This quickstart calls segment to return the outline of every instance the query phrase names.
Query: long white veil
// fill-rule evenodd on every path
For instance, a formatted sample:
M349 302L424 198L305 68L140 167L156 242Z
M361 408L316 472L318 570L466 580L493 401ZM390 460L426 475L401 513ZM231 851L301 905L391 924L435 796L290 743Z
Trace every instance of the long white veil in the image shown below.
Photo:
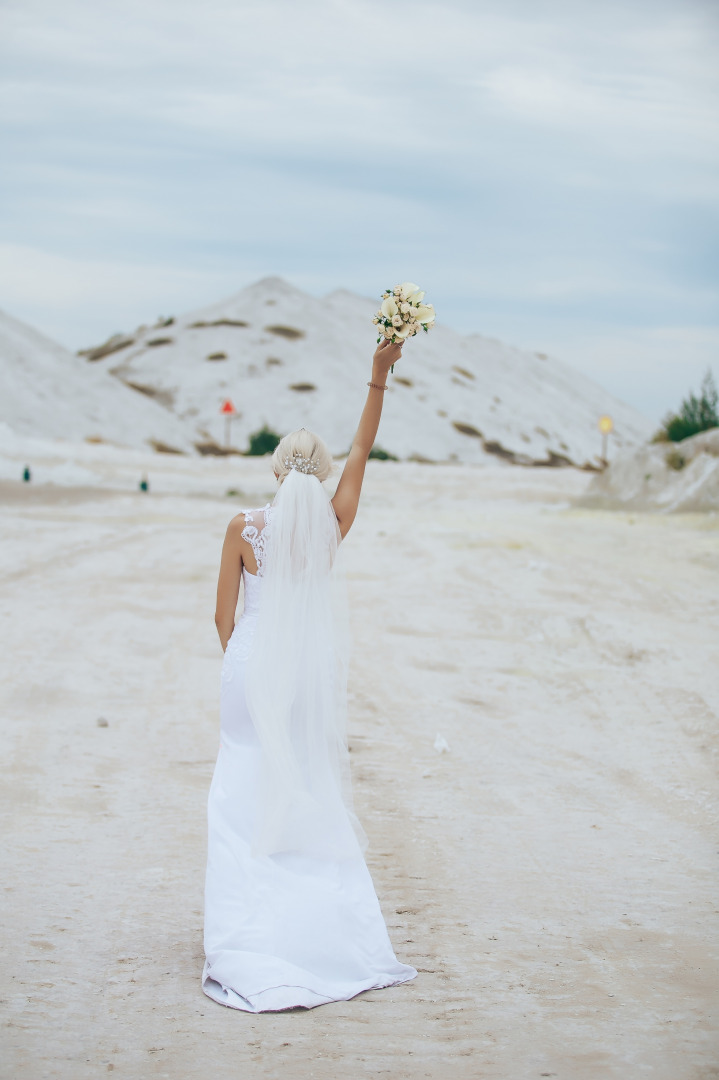
M339 529L332 505L318 477L291 469L280 487L271 509L258 624L247 668L246 699L263 751L263 770L253 850L258 855L298 852L322 858L343 859L357 857L367 841L352 809L346 730L346 689L349 652L345 581L341 566Z

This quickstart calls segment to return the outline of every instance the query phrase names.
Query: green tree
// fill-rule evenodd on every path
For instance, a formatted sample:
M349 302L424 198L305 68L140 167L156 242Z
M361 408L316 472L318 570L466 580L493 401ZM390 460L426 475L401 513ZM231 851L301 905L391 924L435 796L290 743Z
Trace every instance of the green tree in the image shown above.
M710 369L708 369L701 384L701 391L698 397L692 392L684 399L678 412L668 414L664 419L660 430L655 438L658 441L680 442L684 439L699 433L719 426L719 395Z
M264 456L273 453L282 438L265 425L256 432L251 434L249 438L249 447L245 454L248 456Z

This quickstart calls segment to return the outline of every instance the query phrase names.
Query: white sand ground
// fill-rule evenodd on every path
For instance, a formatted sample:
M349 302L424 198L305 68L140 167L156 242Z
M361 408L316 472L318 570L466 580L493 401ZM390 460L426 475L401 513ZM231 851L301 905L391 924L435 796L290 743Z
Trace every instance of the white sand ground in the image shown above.
M719 641L717 630L718 522L716 516L614 514L568 507L588 478L572 471L372 464L357 525L347 543L356 639L351 688L351 733L356 799L371 840L369 862L397 953L421 972L413 983L309 1011L253 1017L218 1007L200 993L205 801L217 745L219 653L212 622L216 568L225 525L234 508L227 487L243 488L252 503L269 490L265 462L153 459L149 497L132 491L142 459L93 447L84 468L37 463L65 487L2 482L2 758L7 771L2 812L4 830L3 1077L14 1078L310 1078L417 1077L699 1080L719 1076L716 853ZM444 754L432 748L438 732L450 746Z

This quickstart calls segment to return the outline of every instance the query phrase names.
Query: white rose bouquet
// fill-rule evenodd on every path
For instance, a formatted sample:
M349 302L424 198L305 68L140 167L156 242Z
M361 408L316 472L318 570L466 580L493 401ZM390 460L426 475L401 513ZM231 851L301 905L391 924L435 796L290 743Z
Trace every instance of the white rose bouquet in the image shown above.
M403 341L421 331L428 332L435 320L434 306L423 303L425 294L413 282L406 282L385 291L382 296L381 307L372 320L379 330L378 343L384 338L397 342Z

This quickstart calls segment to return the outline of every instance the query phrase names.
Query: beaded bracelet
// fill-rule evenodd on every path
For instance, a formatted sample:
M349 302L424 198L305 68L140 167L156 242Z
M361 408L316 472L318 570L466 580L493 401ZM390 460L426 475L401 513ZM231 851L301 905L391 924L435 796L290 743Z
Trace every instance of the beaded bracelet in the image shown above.
M368 387L373 388L380 390L386 390L390 388L386 385L375 384L374 382L367 382Z

